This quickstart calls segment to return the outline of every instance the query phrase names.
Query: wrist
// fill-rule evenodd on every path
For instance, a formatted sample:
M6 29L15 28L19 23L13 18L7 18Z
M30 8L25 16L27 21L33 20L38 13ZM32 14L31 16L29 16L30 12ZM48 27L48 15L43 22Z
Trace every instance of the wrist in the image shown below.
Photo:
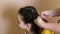
M43 27L45 23L38 15L37 21L37 25L41 27Z
M54 16L52 17L55 17L60 16L60 11L54 11Z

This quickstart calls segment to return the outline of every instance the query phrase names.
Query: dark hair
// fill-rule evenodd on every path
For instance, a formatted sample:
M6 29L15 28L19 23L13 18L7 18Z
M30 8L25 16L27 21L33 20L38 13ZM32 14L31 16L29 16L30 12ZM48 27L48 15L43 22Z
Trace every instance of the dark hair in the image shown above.
M42 28L41 28L34 23L34 18L35 20L38 16L37 10L33 7L31 6L28 6L24 7L20 9L19 10L19 15L20 13L23 17L24 22L25 20L25 24L28 23L32 24L31 29L31 33L34 34L40 34L42 32Z

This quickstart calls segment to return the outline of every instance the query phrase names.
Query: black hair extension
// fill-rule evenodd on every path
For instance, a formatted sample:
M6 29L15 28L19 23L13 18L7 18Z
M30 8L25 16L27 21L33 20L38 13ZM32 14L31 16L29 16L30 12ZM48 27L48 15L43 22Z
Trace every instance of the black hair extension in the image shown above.
M42 18L43 21L47 23L49 22L47 20Z

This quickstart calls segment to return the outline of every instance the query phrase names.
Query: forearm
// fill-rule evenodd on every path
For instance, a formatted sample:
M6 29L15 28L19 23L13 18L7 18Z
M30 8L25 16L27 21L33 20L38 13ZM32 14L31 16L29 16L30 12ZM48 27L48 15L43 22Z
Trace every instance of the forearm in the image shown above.
M42 28L48 29L54 32L60 33L60 24L56 23L45 23L42 25L41 23Z

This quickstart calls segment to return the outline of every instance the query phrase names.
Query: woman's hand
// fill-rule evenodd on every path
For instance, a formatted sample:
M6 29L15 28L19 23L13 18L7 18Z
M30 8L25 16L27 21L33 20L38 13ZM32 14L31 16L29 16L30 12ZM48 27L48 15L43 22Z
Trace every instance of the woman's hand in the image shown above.
M52 10L48 11L43 11L41 14L41 18L48 20L48 19L52 18L54 14Z

